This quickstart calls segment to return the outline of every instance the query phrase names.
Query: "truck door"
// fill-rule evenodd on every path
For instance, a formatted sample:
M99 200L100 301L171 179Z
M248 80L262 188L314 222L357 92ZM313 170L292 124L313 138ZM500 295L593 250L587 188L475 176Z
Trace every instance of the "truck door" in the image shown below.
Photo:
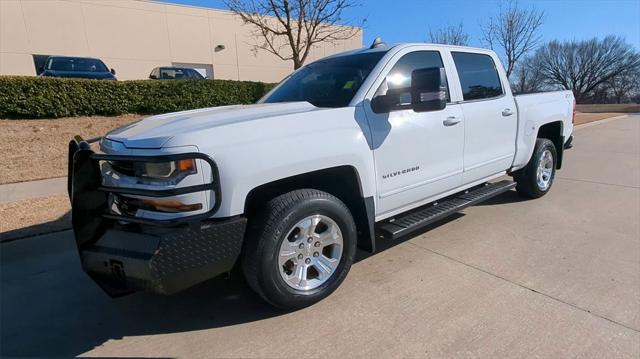
M515 154L515 144L517 129L517 120L516 105L507 83L503 83L502 79L506 79L504 72L499 73L495 60L489 54L451 51L451 54L456 68L462 91L463 100L461 105L465 120L464 159L464 166L463 183L470 183L493 175L508 169L511 165Z
M406 49L395 55L383 70L382 75L374 84L370 92L369 100L390 90L400 94L401 101L405 106L399 106L386 113L375 113L370 106L370 101L365 101L365 112L371 129L378 198L376 210L377 217L388 217L409 207L413 207L426 202L428 198L438 195L461 185L463 165L464 124L461 106L449 102L443 110L428 112L416 112L405 107L411 100L410 90L411 75L414 70L435 67L444 67L441 51L431 50L416 50Z

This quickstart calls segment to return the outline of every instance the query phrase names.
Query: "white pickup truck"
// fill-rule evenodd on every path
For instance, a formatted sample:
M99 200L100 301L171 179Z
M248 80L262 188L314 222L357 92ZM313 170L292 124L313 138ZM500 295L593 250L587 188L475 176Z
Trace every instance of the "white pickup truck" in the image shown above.
M373 252L378 238L398 239L473 204L514 188L522 195L533 199L547 194L562 163L564 149L571 147L574 100L570 91L514 96L496 53L484 49L427 44L388 45L377 42L370 47L335 55L310 63L287 77L256 104L207 108L149 117L111 132L100 139L100 151L93 151L88 142L76 135L69 148L69 188L74 232L83 268L109 295L118 296L140 289L169 295L239 266L251 287L271 304L289 310L310 305L332 293L346 277L358 247ZM510 175L514 181L497 178Z

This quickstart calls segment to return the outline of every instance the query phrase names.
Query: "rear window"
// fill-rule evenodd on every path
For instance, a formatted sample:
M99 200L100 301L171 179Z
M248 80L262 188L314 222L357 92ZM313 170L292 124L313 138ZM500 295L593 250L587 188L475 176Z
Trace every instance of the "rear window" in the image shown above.
M47 70L59 71L80 72L107 72L109 71L102 61L96 59L82 58L58 58L54 57L48 59L46 67Z
M494 61L490 56L484 54L453 52L452 54L460 80L462 88L464 100L473 100L494 98L502 95L503 91L499 76Z

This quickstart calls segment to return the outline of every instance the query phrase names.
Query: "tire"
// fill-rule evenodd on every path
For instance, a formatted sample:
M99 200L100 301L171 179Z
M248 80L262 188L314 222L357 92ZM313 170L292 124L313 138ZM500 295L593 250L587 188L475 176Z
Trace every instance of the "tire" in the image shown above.
M269 303L282 309L291 310L303 308L322 300L338 288L348 273L355 257L357 237L356 226L351 214L345 204L331 194L311 189L301 189L284 194L269 201L256 218L251 219L242 257L242 269L250 287Z
M514 173L514 179L517 183L516 190L523 197L535 199L544 196L551 188L555 177L557 158L557 154L555 146L551 140L543 138L537 138L533 153L529 162L524 168Z

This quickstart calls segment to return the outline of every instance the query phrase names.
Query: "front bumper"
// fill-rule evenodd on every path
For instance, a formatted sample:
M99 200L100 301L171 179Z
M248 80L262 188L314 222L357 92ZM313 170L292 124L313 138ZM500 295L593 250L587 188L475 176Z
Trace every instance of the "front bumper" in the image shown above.
M220 201L220 183L216 165L210 157L200 153L160 156L124 156L97 154L92 151L88 143L77 136L69 145L68 189L72 207L72 225L83 270L102 288L111 296L120 296L138 290L143 290L163 294L172 294L232 269L240 253L247 221L242 217L222 219L211 219L212 214L218 209ZM179 159L192 158L203 160L211 166L212 182L201 185L155 191L130 188L105 187L102 183L99 161L114 160L141 161L163 161ZM109 208L109 193L156 197L165 197L201 191L214 191L216 203L209 211L190 216L167 220L156 220L112 213Z
M230 270L234 265L240 253L247 219L239 217L221 221L205 221L196 229L188 228L174 228L158 231L150 230L137 232L118 226L107 230L96 242L80 251L82 267L97 284L112 296L120 296L137 290L141 290L160 294L172 294Z

